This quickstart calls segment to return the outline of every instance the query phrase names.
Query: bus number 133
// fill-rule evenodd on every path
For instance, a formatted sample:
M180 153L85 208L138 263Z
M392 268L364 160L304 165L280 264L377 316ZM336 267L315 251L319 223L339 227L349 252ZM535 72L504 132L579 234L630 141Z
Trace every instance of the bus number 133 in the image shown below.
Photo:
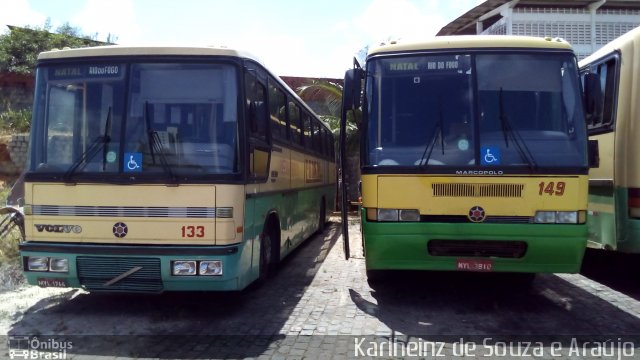
M195 237L200 238L204 237L205 231L203 230L205 230L204 226L182 226L181 230L183 239L184 238L191 238Z

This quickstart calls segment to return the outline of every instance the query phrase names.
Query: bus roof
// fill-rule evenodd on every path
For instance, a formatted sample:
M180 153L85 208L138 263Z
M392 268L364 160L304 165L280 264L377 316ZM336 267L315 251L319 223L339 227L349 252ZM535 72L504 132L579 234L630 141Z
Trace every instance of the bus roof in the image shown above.
M109 56L135 56L154 55L169 56L173 55L180 56L225 56L251 59L261 63L256 57L247 52L223 47L209 46L137 46L110 45L104 46L67 49L60 50L56 49L40 53L37 60L52 59Z
M65 59L69 59L89 57L114 56L152 56L156 55L165 56L224 56L249 59L258 63L266 69L280 85L288 89L293 96L329 130L329 126L321 120L315 112L278 76L274 74L256 57L249 52L217 46L136 46L114 45L56 50L39 53L38 60Z
M522 36L488 35L461 35L459 36L445 36L433 37L427 40L415 41L406 41L400 40L382 44L369 50L368 56L387 53L408 52L424 50L443 49L462 49L485 48L530 48L553 49L561 49L572 50L571 45L567 42L561 39L555 38L545 38Z

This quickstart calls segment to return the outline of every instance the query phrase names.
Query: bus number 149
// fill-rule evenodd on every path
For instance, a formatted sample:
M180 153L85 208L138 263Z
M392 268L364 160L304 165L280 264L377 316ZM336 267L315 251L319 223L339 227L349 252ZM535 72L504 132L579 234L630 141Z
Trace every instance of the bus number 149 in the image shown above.
M563 196L564 194L566 183L561 181L556 183L552 182L547 183L543 182L539 182L539 195L547 194L551 196L555 195L558 196Z
M192 238L197 237L195 238L200 238L204 237L205 233L205 229L204 226L182 226L181 230L182 232L182 237L185 238Z

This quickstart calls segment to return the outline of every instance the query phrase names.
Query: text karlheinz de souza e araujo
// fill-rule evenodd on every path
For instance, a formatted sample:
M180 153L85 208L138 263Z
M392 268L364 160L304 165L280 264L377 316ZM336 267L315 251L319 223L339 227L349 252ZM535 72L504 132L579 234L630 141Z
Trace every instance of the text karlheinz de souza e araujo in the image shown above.
M636 352L636 344L632 341L626 341L621 338L602 339L595 341L588 341L572 338L565 341L548 342L538 341L498 341L490 337L477 341L472 341L461 338L454 342L440 341L430 341L419 339L404 340L396 338L378 339L373 340L365 337L354 337L353 356L358 357L398 356L415 357L442 357L455 356L478 357L554 357L573 356L583 358L592 358L615 359L633 358Z

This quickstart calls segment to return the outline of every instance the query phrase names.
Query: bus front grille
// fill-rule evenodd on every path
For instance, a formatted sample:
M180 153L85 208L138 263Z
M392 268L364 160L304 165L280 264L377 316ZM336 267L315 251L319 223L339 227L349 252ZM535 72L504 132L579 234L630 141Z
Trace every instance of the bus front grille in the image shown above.
M481 240L430 240L427 245L429 254L433 256L479 257L519 258L525 255L527 248L527 244L522 241L503 241Z
M146 292L157 293L163 290L160 267L160 260L151 258L106 257L77 257L77 270L80 283L89 291L111 291L134 292ZM128 272L132 272L118 281L112 281Z
M487 183L483 184L479 183L433 183L432 186L433 197L487 197L510 198L518 198L522 197L522 192L524 188L524 184L495 184Z

